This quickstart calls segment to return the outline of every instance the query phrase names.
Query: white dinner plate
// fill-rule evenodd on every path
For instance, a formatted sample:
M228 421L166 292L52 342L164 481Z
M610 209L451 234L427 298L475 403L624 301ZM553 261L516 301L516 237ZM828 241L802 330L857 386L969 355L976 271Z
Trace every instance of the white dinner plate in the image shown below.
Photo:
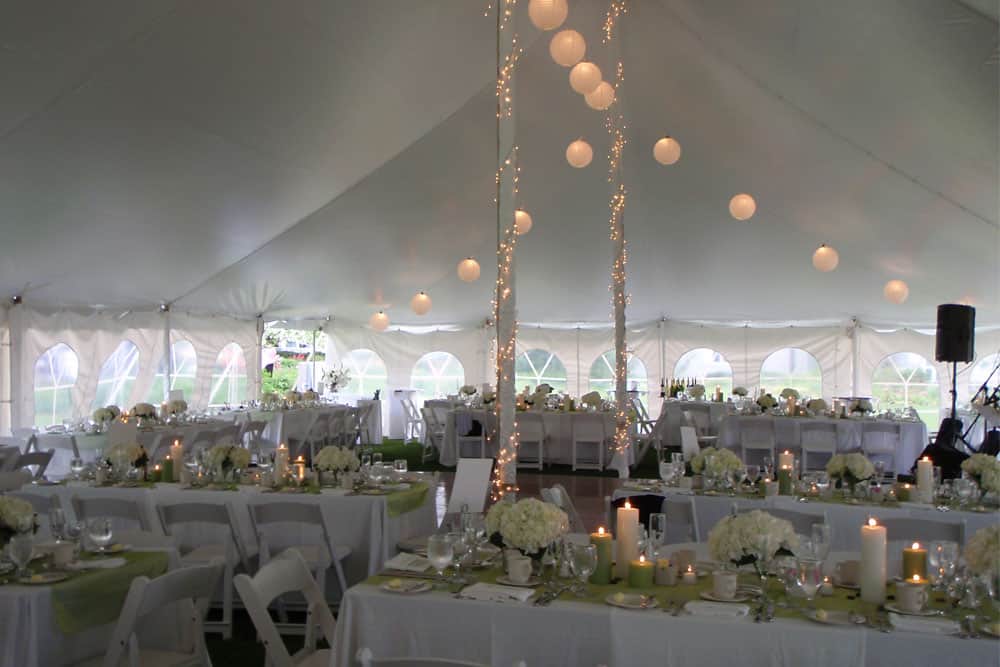
M886 610L903 615L925 617L941 616L942 615L941 611L933 609L924 609L916 612L904 610L892 603L887 603L884 605Z
M853 625L854 623L851 619L850 613L845 611L825 610L825 616L821 617L817 613L821 610L809 610L804 614L808 619L818 623L830 625Z
M433 586L431 582L424 580L408 579L400 579L386 582L380 585L380 589L387 592L397 594L414 594L426 592L432 590ZM391 585L395 581L400 582L395 586Z
M655 597L632 593L616 593L608 595L604 600L609 605L621 608L638 610L653 609L659 606Z
M47 585L63 581L69 578L69 575L63 572L51 572L44 572L31 575L27 577L18 578L18 583L25 585Z
M496 583L516 587L535 587L542 583L540 578L533 577L525 582L516 582L510 579L505 575L497 576Z
M741 603L750 600L750 596L739 592L737 594L734 598L728 599L715 597L711 592L707 591L700 593L700 597L705 600L723 603Z

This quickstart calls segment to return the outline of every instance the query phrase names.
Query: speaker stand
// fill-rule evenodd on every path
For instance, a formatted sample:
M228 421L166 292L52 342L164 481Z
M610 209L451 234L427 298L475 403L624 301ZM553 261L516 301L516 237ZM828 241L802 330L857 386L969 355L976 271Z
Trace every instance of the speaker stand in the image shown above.
M952 371L951 375L952 385L950 393L951 393L951 419L957 419L957 362L952 360Z

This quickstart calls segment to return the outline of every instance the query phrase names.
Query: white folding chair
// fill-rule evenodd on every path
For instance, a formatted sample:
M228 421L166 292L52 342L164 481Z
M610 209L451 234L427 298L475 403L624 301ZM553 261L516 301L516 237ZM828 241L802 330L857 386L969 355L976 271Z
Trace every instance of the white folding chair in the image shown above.
M26 453L32 450L34 434L31 434L26 437L12 436L0 436L0 448L5 447L16 447L20 451Z
M572 470L584 469L603 470L608 449L609 434L607 428L607 421L603 413L581 413L572 415L572 441L571 458ZM540 422L541 415L535 415Z
M669 497L664 499L661 511L667 516L667 534L664 541L668 544L690 542L700 542L700 533L694 497ZM683 534L677 534L682 530Z
M214 430L212 440L213 446L218 445L230 445L235 446L241 444L240 435L241 427L234 423Z
M638 465L645 457L650 447L653 447L657 454L658 460L667 439L668 421L668 414L667 410L662 410L659 416L654 422L650 433L646 436L641 435L637 437L637 445L639 445L639 450L636 456L635 465Z
M199 544L193 548L181 549L181 561L183 565L203 564L219 560L224 563L223 578L223 613L221 622L205 622L206 631L219 631L226 640L232 637L233 576L236 568L241 565L245 571L249 571L249 565L232 507L228 502L224 504L179 502L171 504L158 504L157 509L163 531L167 535L175 538L175 543L181 546L174 528L192 524L206 524L223 529L226 533L226 538L216 543L205 542L203 536L199 535Z
M251 503L249 507L253 528L259 544L259 562L262 567L272 558L274 553L291 548L297 549L316 577L321 590L326 591L326 570L333 566L342 594L348 589L342 563L352 553L349 546L333 544L320 505L313 503L286 501ZM309 541L301 539L291 540L286 539L294 525L300 534L303 528L311 526L318 537ZM301 629L289 625L289 630Z
M896 423L880 422L862 422L862 452L873 461L880 460L884 462L886 470L896 470L896 455L901 446L900 425Z
M569 520L569 528L571 533L586 533L587 531L579 514L569 494L563 485L556 483L550 488L542 488L540 492L543 500L555 505L567 513Z
M838 444L837 437L837 425L829 422L806 422L801 425L800 430L801 443L800 447L801 457L801 468L803 472L811 470L820 470L825 469L825 464L837 451ZM808 460L810 454L814 454L813 461L817 460L817 454L821 464L817 466L810 467Z
M354 414L354 435L353 444L370 444L369 430L368 425L374 413L376 405L374 402L359 402L357 410ZM373 443L377 445L382 443Z
M487 430L485 419L481 421L474 419L470 416L468 421L469 427L469 432L462 433L456 426L455 441L457 458L487 458L486 448ZM428 428L432 428L439 433L442 442L445 434L445 426L439 421L436 410L430 409L429 413ZM474 425L477 420L480 424L479 433L474 433Z
M187 567L174 570L152 580L144 576L133 579L104 657L82 663L87 666L118 667L136 667L154 665L158 667L186 667L198 665L211 667L212 663L204 642L203 620L206 615L211 595L215 589L222 570L221 561L207 565ZM172 646L168 649L160 648L141 648L139 638L140 630L149 615L169 605L179 605L178 620L183 616L188 625L186 635L191 642L189 646ZM163 622L158 614L154 619Z
M152 532L152 526L141 501L133 498L125 498L118 496L86 496L72 495L71 504L78 521L85 521L93 518L102 517L111 518L114 522L113 528L117 532L121 530L134 530L137 526L139 531L147 533Z
M544 452L547 436L544 421L541 413L523 412L516 417L518 435L517 468L536 468L542 471L544 464ZM485 433L484 435L484 448L485 446Z
M435 413L429 408L421 406L420 410L424 424L425 436L422 448L422 460L425 462L431 459L435 450L440 453L444 440L445 434L445 430L444 426L438 423ZM456 432L456 448L460 456L461 449L459 442L460 435Z
M356 654L356 658L360 667L490 667L481 663L468 661L438 658L412 658L408 657L375 659L370 649L361 647ZM525 667L525 663L515 663L514 667Z
M635 423L637 437L647 436L651 434L655 420L651 419L641 399L636 395L630 395L629 399L636 416Z
M740 420L740 437L741 457L744 463L750 463L749 454L752 452L761 456L768 456L774 461L775 444L774 425L773 419L765 417L750 417Z
M681 447L683 456L685 461L689 461L700 452L700 446L695 428L690 426L680 426L681 440Z
M254 577L243 574L237 575L234 580L236 588L266 650L265 663L273 667L326 667L331 662L330 649L316 649L316 627L331 646L333 645L336 623L326 602L323 590L310 573L310 567L297 549L289 549L260 568ZM305 644L299 652L290 655L268 610L270 604L284 595L293 592L301 593L306 598L307 610L305 629Z
M26 469L32 472L32 480L42 480L45 472L52 460L55 450L50 449L46 451L36 451L20 455L15 465L15 469Z
M243 423L240 435L240 440L243 446L250 450L261 449L275 449L277 445L268 441L263 437L263 433L267 426L267 422L262 420L248 420Z
M423 441L425 434L423 426L423 422L420 415L411 399L407 398L402 398L400 402L404 410L405 423L404 426L404 441L409 440L418 440Z

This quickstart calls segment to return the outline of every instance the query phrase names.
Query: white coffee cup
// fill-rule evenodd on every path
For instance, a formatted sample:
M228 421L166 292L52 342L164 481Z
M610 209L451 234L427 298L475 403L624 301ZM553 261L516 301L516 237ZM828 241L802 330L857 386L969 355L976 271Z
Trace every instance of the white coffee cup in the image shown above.
M713 596L719 599L728 600L735 598L737 590L737 573L723 570L718 570L713 573Z
M532 571L532 563L530 558L522 555L508 557L508 576L511 581L521 584L526 583L531 579Z
M906 581L897 582L896 591L896 602L901 610L912 613L920 612L926 606L928 599L928 595L926 583L917 583Z

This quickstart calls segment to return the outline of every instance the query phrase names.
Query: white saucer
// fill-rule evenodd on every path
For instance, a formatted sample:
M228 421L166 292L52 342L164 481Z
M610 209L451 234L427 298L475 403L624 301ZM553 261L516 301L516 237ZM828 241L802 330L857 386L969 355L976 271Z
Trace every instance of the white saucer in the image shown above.
M516 582L510 579L505 575L497 576L496 583L509 586L520 587L535 587L542 583L540 578L533 577L525 582Z
M808 619L818 623L830 625L854 625L849 612L844 611L826 610L826 618L820 618L816 615L818 610L809 610L804 614Z
M378 587L385 592L404 595L411 594L416 594L426 592L434 589L430 581L416 580L401 580L402 584L399 588L390 586L389 582L385 582Z
M904 610L892 603L887 603L884 605L886 610L903 615L926 617L941 616L942 614L939 610L929 609L924 609L916 612Z
M616 594L610 594L605 598L605 602L612 606L627 609L640 610L653 609L658 607L658 601L653 597L639 594L629 593L625 593L620 601L615 599Z
M714 596L711 592L706 591L701 593L700 592L700 597L705 600L724 603L740 603L745 602L751 599L750 596L744 594L742 595L738 592L736 596L730 599L720 598Z

